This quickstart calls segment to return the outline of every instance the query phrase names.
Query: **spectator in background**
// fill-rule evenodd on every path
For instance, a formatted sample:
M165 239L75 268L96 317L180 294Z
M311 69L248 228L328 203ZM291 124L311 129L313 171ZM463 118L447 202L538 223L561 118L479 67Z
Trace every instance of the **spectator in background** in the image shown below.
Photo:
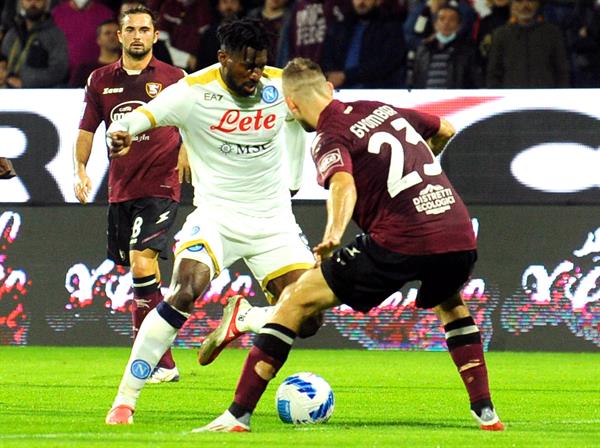
M8 59L8 70L7 86L13 88L40 88L57 87L66 82L68 71L68 53L67 44L64 34L55 24L52 19L46 12L46 0L21 0L21 6L23 13L16 18L14 26L8 30L3 40L0 52Z
M413 68L412 83L411 87L418 88L438 89L457 88L480 88L484 82L478 61L476 46L472 41L458 35L461 23L460 13L458 9L450 6L442 6L437 13L434 24L435 34L421 43L417 50Z
M241 16L243 10L243 6L240 0L217 0L216 10L219 20L208 27L201 35L199 49L193 62L192 70L200 69L218 62L217 57L217 53L220 48L220 44L217 35L217 30L222 24L231 19Z
M118 39L117 34L119 27L117 21L113 19L109 19L98 26L97 31L97 37L96 41L100 51L99 57L95 62L91 63L80 64L71 71L68 87L77 88L81 88L85 87L87 79L91 72L98 68L112 63L117 61L121 54L121 46Z
M561 30L555 25L545 22L538 14L540 4L538 0L512 0L511 4L512 18L511 22L496 29L493 34L487 71L487 88L546 88L569 87L569 70L564 39Z
M455 7L459 10L462 18L459 33L461 37L471 38L474 24L477 18L477 14L470 4L468 0L422 0L421 5L414 8L407 18L403 25L406 44L409 51L415 51L418 47L422 40L430 37L435 33L434 26L435 16L441 7L447 5Z
M2 54L0 54L0 88L4 88L8 87L7 83L8 73L7 66L8 68L8 61L6 57Z
M159 39L153 46L153 54L155 58L170 65L174 65L168 49L166 45L164 40ZM140 6L144 6L148 7L145 1L141 0L135 1L130 1L126 0L121 3L119 10L119 17L126 11ZM156 11L149 8L150 9L156 14Z
M288 0L265 0L263 6L254 8L248 13L248 17L255 18L262 20L263 24L269 35L271 44L269 49L268 64L274 66L276 65L277 57L279 53L280 37L283 26L288 19L290 12L288 5Z
M106 6L96 0L65 0L57 5L52 11L52 16L56 24L63 32L67 40L68 45L69 63L69 70L71 74L79 65L96 63L99 55L99 49L96 43L96 31L99 25L105 21L110 19L114 19L114 12Z
M325 38L330 28L334 23L342 21L346 15L351 9L347 0L295 0L288 19L284 24L281 30L281 42L276 63L276 67L283 67L290 60L296 57L302 57L310 59L317 63L321 62Z
M329 30L325 42L325 48L322 60L322 65L328 81L332 83L335 88L393 88L403 85L403 77L405 66L405 46L401 22L394 20L388 20L382 16L378 0L352 0L353 11L345 16L343 21L333 24Z
M148 8L158 12L158 28L160 32L159 39L163 41L167 47L174 65L188 70L196 64L195 56L199 49L200 36L214 21L212 10L208 0L148 0Z
M582 0L577 2L575 15L567 30L567 43L571 60L573 87L584 88L600 88L600 0Z
M486 70L492 39L492 35L495 29L508 23L510 16L510 0L487 0L490 7L490 14L486 16L481 20L477 36L477 43L481 66L484 71Z

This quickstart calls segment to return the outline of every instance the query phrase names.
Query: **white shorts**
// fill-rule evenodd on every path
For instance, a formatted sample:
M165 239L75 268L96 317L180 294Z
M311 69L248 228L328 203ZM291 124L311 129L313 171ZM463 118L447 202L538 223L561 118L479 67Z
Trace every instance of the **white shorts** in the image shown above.
M223 269L227 268L240 259L244 261L264 291L271 280L294 270L313 268L315 260L307 241L296 221L291 209L268 218L251 217L226 210L217 211L202 207L189 214L183 227L176 235L175 256L199 261L210 267L212 280L218 276Z

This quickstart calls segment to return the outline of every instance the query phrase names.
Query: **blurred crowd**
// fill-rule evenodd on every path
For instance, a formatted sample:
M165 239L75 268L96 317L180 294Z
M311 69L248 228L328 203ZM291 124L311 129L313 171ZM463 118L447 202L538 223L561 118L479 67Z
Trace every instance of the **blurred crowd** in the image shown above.
M120 56L120 45L117 37L119 12L141 3L156 11L160 36L154 50L155 57L191 72L216 62L217 44L216 31L221 22L234 17L249 16L261 19L271 35L269 64L281 67L294 56L308 57L318 62L336 88L600 88L600 0L147 0L143 1L97 0L0 0L0 88L28 88L83 87L89 74L96 68L116 61Z

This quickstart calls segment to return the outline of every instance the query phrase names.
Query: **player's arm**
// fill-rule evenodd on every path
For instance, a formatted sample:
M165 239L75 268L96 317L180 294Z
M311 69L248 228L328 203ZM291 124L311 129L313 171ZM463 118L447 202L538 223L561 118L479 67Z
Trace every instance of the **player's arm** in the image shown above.
M94 133L80 129L76 141L73 154L75 177L74 186L75 194L80 203L84 204L88 202L88 198L91 191L91 181L86 171L88 161L91 154L93 141Z
M191 170L189 162L187 153L187 149L183 143L182 143L179 150L178 157L178 162L177 167L179 182L180 184L184 182L191 183Z
M185 78L180 81L169 86L155 98L147 104L138 108L127 114L121 119L112 123L107 130L106 135L107 144L111 151L111 158L121 157L128 154L133 137L152 128L163 126L171 126L184 127L185 121L190 113L195 100L190 91L190 87Z
M297 193L301 186L303 171L305 152L306 133L298 122L290 116L286 119L284 127L285 141L288 157L288 165L290 177L290 182L289 187L292 197Z
M447 143L456 133L455 129L451 123L444 118L440 118L440 125L439 129L436 134L429 138L427 142L435 156L439 155L445 147Z
M327 202L327 223L322 241L313 250L318 262L330 256L333 251L341 244L341 240L346 229L352 217L357 198L357 194L355 185L354 178L349 172L343 171L337 171L331 178L329 182L329 187L330 193Z

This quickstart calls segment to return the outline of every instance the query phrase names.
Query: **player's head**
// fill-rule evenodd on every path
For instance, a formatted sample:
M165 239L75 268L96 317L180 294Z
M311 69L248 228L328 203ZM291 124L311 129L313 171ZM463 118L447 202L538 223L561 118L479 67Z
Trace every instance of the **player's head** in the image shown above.
M146 7L141 5L122 11L119 17L119 26L118 37L123 49L123 52L134 59L143 59L146 55L152 51L153 44L158 40L158 32L156 29L156 18L153 12Z
M330 103L333 98L333 85L327 81L319 65L311 60L303 58L296 58L289 61L283 71L283 91L288 107L298 122L308 131L313 131L316 126L319 114L326 105Z
M267 61L269 42L268 34L259 19L242 18L244 19L227 21L218 28L217 34L220 44L220 48L217 55L221 66L222 77L228 88L238 95L243 96L249 96L255 93Z

